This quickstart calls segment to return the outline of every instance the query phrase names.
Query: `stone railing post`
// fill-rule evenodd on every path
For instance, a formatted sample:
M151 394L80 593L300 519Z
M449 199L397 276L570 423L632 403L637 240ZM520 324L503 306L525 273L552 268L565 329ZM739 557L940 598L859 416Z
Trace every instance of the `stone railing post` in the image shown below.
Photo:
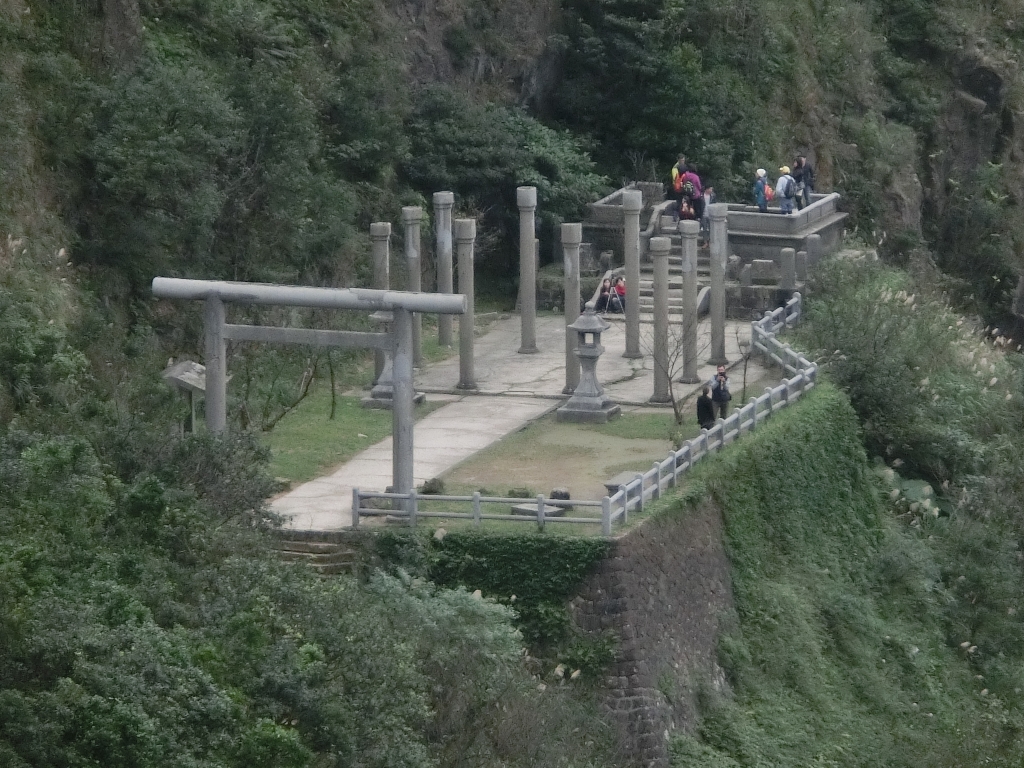
M781 277L779 285L780 289L787 290L795 290L796 286L796 251L792 248L782 248L780 255Z
M578 334L568 327L580 317L580 247L582 240L582 225L578 223L561 224L561 238L563 250L564 284L565 352L565 387L562 394L572 394L576 389L580 380L580 363L576 354Z
M521 318L521 344L518 352L522 354L531 354L539 352L536 345L536 282L537 250L535 234L535 214L537 206L537 188L530 186L517 187L517 200L520 216L519 243L520 251L520 268L519 291Z
M206 427L211 433L220 434L226 431L226 395L227 375L226 344L224 336L225 312L223 301L217 296L211 296L205 300L204 315L205 357L205 410Z
M663 403L670 401L670 367L668 344L668 289L669 269L668 264L671 241L665 237L652 237L650 243L650 251L654 265L653 278L654 282L653 289L654 296L653 315L654 335L653 342L654 386L650 402Z
M642 193L638 190L624 190L622 194L622 203L624 215L624 264L626 291L625 322L626 326L624 358L637 359L642 357L640 346L640 313L639 309L640 275L640 215L643 205Z
M391 224L387 222L375 222L370 225L371 252L373 265L373 289L390 290L389 244L391 232ZM384 369L386 360L386 353L381 350L375 350L374 356L375 362L375 382L379 379Z
M823 255L823 246L820 234L810 234L805 241L805 248L807 252L807 265L809 269L812 268L819 262Z
M459 293L466 295L467 311L459 317L460 353L460 378L456 388L463 389L476 389L474 370L474 326L475 322L474 263L474 248L476 232L476 219L459 219L454 222L454 235L457 249L458 267L458 279Z
M682 285L683 327L683 371L680 381L688 384L699 383L697 353L698 323L697 301L698 295L697 264L698 241L700 226L698 222L690 220L679 221L678 227L682 242L682 263L683 281Z
M423 212L419 206L402 207L402 220L404 227L404 249L408 273L407 290L411 292L420 292L422 288L421 263L421 234L420 229ZM422 367L422 316L418 313L414 313L412 317L412 341L413 367Z
M728 249L727 204L715 204L710 206L710 258L711 280L710 306L711 322L711 355L709 364L724 365L728 363L725 352L725 327L726 305L725 280Z
M452 293L454 288L453 278L452 225L452 212L454 205L454 193L447 191L433 194L435 237L435 258L437 274L437 292L442 293ZM453 320L451 315L441 314L438 318L438 334L439 344L443 347L451 347L453 343Z

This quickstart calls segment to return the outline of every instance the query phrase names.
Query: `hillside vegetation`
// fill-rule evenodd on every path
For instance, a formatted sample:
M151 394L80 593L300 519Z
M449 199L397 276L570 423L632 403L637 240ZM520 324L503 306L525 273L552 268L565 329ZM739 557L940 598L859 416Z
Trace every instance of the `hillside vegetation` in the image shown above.
M971 335L972 317L1005 320L1020 264L1022 136L1021 3L938 0L685 3L679 0L398 3L373 0L11 0L0 7L0 764L14 766L613 765L618 761L605 726L570 684L537 688L509 607L400 575L325 583L270 552L265 501L275 488L258 435L301 397L304 382L349 368L341 355L232 345L231 437L171 434L184 409L158 376L169 357L201 357L199 309L150 300L147 285L157 275L353 286L367 282L367 227L445 187L457 192L457 215L478 217L481 286L514 297L515 185L529 182L540 190L544 255L556 222L580 219L585 204L625 179L659 178L684 151L725 199L744 199L755 167L775 168L803 148L816 164L820 187L841 191L858 234L913 276L877 265L836 267L820 276L805 345L814 349L859 418L867 453L888 465L886 502L860 494L869 485L844 403L832 393L837 445L851 472L849 528L817 530L815 499L794 497L785 539L749 540L779 513L728 488L709 486L736 515L729 524L741 600L739 632L722 646L734 693L707 701L698 736L680 742L677 759L733 764L926 764L946 746L949 764L1012 763L1020 731L1021 389L1017 356ZM473 560L503 543L454 541L427 573L455 587L474 577ZM532 596L522 627L540 637L564 629L563 582ZM323 327L362 327L362 317L260 310L243 319ZM597 665L609 648L575 647L581 665ZM874 709L893 715L889 731Z
M837 263L820 272L803 342L817 348L830 378L847 390L844 395L827 386L721 458L691 494L716 499L725 518L738 620L736 630L722 640L719 657L731 685L725 693L708 686L697 736L675 741L676 766L902 765L911 766L1018 765L1024 726L1022 543L1020 442L1024 417L1020 355L1004 355L1005 338L980 340L939 300L908 292L907 275L877 265Z

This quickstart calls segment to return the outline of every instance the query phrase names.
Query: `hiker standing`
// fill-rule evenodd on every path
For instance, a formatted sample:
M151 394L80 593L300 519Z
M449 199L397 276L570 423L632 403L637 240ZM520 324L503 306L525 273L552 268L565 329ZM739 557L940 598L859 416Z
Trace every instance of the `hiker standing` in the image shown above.
M798 180L798 193L799 191L798 204L801 209L810 204L810 197L814 188L814 174L812 166L809 164L805 156L799 155L796 162L800 177L795 170L793 176Z
M695 219L699 221L702 217L704 208L703 190L701 181L692 165L687 165L684 174L684 181L683 185L684 193L688 195Z
M726 419L729 401L731 401L731 394L728 387L728 376L724 365L719 365L715 376L709 384L711 391L711 398L714 409L717 413L718 418Z
M705 385L702 390L696 401L696 414L699 426L702 429L709 430L713 428L715 421L713 401L709 395L710 387Z
M795 184L794 202L798 210L802 210L804 206L804 191L805 187L804 180L804 169L801 163L801 158L798 156L794 161L791 174Z
M766 170L760 167L756 172L756 180L753 189L753 194L757 205L761 213L767 213L770 190L767 179Z
M785 165L779 169L781 175L776 184L775 189L775 195L779 202L780 212L784 214L792 214L796 191L796 183L790 172L789 166Z
M683 193L682 189L686 167L685 156L680 153L676 164L672 167L671 174L671 182L670 199L674 200L673 212L676 216L683 197Z

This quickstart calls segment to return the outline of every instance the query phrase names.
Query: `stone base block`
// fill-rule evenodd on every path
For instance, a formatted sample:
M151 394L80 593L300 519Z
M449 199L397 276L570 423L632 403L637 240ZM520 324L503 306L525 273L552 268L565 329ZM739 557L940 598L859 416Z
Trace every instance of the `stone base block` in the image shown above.
M363 408L375 409L392 410L394 405L391 397L376 397L371 394L360 401ZM427 396L423 393L415 393L413 399L414 406L424 403Z
M585 410L564 406L556 410L556 421L567 423L594 423L598 424L605 423L620 415L621 407L614 403L609 403L599 409L589 409Z

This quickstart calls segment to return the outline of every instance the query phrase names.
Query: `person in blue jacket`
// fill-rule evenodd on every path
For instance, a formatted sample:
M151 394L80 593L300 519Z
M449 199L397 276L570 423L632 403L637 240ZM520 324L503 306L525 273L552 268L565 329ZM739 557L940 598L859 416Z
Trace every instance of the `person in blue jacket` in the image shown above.
M767 213L768 209L768 188L767 173L765 169L759 168L756 172L756 180L753 189L753 194L759 209L762 213Z

